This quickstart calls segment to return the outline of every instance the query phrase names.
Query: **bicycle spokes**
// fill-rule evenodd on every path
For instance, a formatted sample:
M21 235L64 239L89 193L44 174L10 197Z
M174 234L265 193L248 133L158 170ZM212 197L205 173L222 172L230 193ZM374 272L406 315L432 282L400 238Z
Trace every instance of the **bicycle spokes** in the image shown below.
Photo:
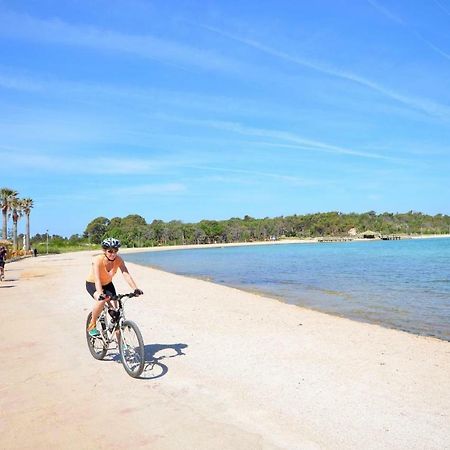
M135 361L139 363L139 353L135 349L139 347L139 343L136 336L131 328L125 327L122 331L123 350L126 357L127 361Z
M142 337L138 328L134 322L126 321L121 329L120 342L119 346L123 364L125 369L129 375L136 377L140 375L143 369L144 363L144 351Z
M86 336L89 349L92 355L96 359L103 359L106 354L108 346L102 337L91 337L88 331L91 320L91 312L88 316L86 324Z

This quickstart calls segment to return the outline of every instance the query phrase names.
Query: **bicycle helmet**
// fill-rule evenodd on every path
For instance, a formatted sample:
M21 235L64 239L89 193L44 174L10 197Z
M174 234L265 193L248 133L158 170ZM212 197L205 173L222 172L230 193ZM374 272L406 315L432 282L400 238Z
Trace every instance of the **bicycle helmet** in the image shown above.
M121 245L120 241L118 239L112 238L107 238L103 240L101 244L102 248L105 249L111 248L118 249Z

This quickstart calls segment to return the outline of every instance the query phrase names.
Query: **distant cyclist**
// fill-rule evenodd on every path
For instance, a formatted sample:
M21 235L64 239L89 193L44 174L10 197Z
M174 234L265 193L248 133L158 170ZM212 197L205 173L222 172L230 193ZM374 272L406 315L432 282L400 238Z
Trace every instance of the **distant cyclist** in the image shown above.
M4 269L6 258L7 252L5 247L1 245L0 250L0 281L3 281L4 277Z
M102 241L103 254L96 256L93 261L91 269L86 281L86 288L90 295L94 298L95 302L92 312L92 319L88 327L89 334L94 337L100 334L96 327L96 322L104 306L105 302L109 301L111 296L116 295L116 291L112 281L119 267L126 281L133 290L136 295L144 294L137 286L135 282L129 273L124 261L117 253L121 244L119 240L114 238L107 238Z

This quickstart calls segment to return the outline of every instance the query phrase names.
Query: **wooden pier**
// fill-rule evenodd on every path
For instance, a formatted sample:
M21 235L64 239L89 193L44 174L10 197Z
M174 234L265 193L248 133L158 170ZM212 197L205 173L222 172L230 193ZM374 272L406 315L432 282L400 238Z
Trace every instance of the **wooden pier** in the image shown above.
M318 242L348 242L353 241L353 238L343 237L320 237L322 238L318 238Z
M317 238L317 242L325 243L336 242L350 242L354 240L354 238L352 237L343 237L333 236L330 236L326 237L321 237ZM360 236L359 239L370 240L368 239L375 240L400 240L403 238L399 235L376 235L372 237L369 238L365 236Z

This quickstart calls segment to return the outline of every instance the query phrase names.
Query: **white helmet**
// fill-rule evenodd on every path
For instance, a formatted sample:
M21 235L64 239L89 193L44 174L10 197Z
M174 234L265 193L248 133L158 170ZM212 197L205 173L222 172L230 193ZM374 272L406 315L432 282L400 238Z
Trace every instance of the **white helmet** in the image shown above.
M102 248L105 249L111 248L118 249L121 245L120 241L118 239L112 238L107 238L103 240L101 244Z

